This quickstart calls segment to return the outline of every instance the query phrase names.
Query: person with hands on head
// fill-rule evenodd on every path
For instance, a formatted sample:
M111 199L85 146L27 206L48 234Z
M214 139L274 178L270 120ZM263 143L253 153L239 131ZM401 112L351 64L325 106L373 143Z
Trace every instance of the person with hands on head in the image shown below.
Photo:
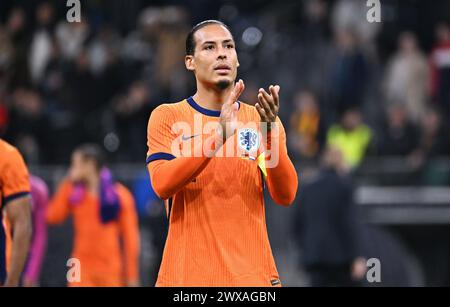
M71 258L79 259L80 267L80 279L68 280L69 287L96 287L139 286L139 258L140 240L137 215L133 196L125 186L115 181L110 170L106 167L105 156L101 147L95 144L82 144L73 151L68 177L62 181L50 202L46 214L47 222L52 225L60 224L66 220L69 215L73 215L74 233L74 244Z

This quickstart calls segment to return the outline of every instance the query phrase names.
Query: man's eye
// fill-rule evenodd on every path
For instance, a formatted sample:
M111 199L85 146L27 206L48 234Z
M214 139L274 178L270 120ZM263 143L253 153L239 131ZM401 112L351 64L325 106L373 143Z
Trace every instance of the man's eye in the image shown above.
M207 50L211 50L215 47L211 45L207 46L203 49Z
M233 49L234 47L234 45L232 44L228 44L226 47L229 49Z

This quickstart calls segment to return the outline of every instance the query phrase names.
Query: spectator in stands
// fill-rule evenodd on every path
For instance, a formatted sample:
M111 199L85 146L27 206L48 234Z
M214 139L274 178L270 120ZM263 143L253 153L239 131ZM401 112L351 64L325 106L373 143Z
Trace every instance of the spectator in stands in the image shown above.
M66 20L63 20L57 25L55 34L57 39L58 44L61 49L61 53L64 59L68 61L73 60L83 51L85 44L90 34L91 30L88 23L87 23L86 19L82 18L81 22L68 23Z
M377 146L378 154L389 156L405 156L411 154L414 149L416 149L418 136L418 132L416 126L408 119L407 112L403 104L396 104L388 107L386 114L387 115L377 142Z
M17 7L11 10L6 25L6 29L8 36L13 48L12 57L9 69L8 88L10 89L14 89L19 86L28 86L30 83L28 60L29 36L26 29L27 24L24 9Z
M445 121L441 112L434 108L429 108L424 114L421 120L421 129L419 137L418 146L410 156L409 160L412 165L417 168L424 166L428 159L433 157L446 155L450 155L450 140L448 132L449 130L448 123Z
M117 97L113 104L115 122L121 143L120 152L123 160L127 160L127 156L133 159L139 160L146 151L146 146L140 140L145 139L147 131L146 128L149 116L154 106L150 105L149 95L150 95L148 87L143 81L135 81L130 87L125 95Z
M324 135L324 126L316 96L310 91L299 91L294 98L296 110L291 115L290 126L291 124L289 138L291 141L292 148L300 158L311 159L317 157Z
M418 47L416 38L414 34L410 32L404 32L399 37L398 46L398 50L391 58L387 67L387 72L385 78L386 98L389 104L402 102L405 106L408 118L417 123L425 109L428 96L429 73L427 59Z
M49 2L43 2L38 7L36 11L37 26L32 36L29 56L30 72L31 77L34 84L38 84L43 77L47 65L51 58L52 53L53 25L53 21L54 13L53 8Z
M302 264L309 274L311 286L356 286L364 276L366 266L364 259L361 255L361 249L356 212L353 201L353 189L351 181L343 175L346 168L342 153L338 148L331 146L324 151L321 163L322 168L318 176L304 186L301 194L294 225L297 239L302 251Z
M302 30L302 37L304 41L308 42L308 44L312 44L323 41L328 37L329 31L327 22L327 18L329 11L329 5L326 1L322 0L309 0L303 2L303 9L304 11L303 22L301 26Z
M13 56L13 48L12 43L7 32L7 30L4 26L0 24L0 72L4 73L8 68L12 60Z
M170 6L161 10L161 18L162 24L158 34L158 38L155 62L155 68L157 87L161 90L161 94L164 99L174 99L182 96L188 90L187 86L191 84L189 82L191 79L184 65L180 59L184 58L185 37L189 30L187 23L187 14L183 7Z
M347 109L355 107L360 107L364 99L365 90L368 79L368 64L365 55L362 51L358 42L358 38L352 29L341 29L337 31L335 38L337 46L337 55L331 67L331 74L329 82L331 89L331 95L334 111L340 113Z
M335 124L331 126L327 133L327 144L334 146L342 151L343 157L346 167L350 170L355 168L360 165L372 140L372 131L362 120L362 115L358 109L353 108L345 111L341 118L341 122L339 124Z
M381 28L382 23L374 22L367 22L367 7L361 4L361 0L339 0L334 3L331 16L332 28L336 30L345 29L353 29L361 41L361 47L371 53L375 53L375 40Z
M27 156L30 163L36 163L42 158L46 156L46 151L52 149L47 146L47 143L51 134L49 130L48 121L45 111L45 103L38 91L23 88L19 88L12 94L12 107L10 110L10 115L9 124L6 133L6 137L13 140L22 150L23 154Z
M436 29L436 36L437 40L430 57L431 83L431 94L433 98L439 105L446 114L447 120L450 118L450 49L450 27L448 23L440 23Z

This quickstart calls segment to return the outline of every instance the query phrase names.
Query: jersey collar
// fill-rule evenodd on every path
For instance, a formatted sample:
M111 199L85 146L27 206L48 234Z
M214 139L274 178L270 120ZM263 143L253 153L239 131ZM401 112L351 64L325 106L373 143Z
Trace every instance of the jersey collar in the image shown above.
M205 115L215 117L220 117L220 111L207 109L202 107L197 103L195 101L192 96L188 98L187 97L187 102L188 102L190 106L199 112ZM238 109L240 109L240 103L238 100Z

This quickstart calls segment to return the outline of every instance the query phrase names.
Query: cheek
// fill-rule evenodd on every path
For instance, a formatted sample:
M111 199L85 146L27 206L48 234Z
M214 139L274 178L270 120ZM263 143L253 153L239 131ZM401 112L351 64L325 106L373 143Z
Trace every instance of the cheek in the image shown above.
M195 71L197 77L204 80L209 80L214 77L214 70L212 69L212 65L214 64L210 64L206 62L200 62L202 63L197 63Z
M209 71L209 67L208 63L202 62L198 65L197 66L197 70L203 73L208 73Z
M238 64L237 63L239 62L237 54L235 50L234 50L230 56L231 60L232 58L232 63Z
M211 67L211 66L214 61L214 57L210 56L212 55L207 53L207 52L203 52L196 58L195 63L196 69L205 70Z

